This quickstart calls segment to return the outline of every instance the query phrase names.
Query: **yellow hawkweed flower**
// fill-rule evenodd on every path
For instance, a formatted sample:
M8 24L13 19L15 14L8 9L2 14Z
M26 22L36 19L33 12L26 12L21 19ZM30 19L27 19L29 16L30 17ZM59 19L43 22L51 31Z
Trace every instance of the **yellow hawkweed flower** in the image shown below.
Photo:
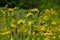
M47 32L45 33L44 34L44 35L48 35L50 33Z
M50 10L48 9L45 10L45 13L50 16L51 15L55 14L56 13L56 9L55 11L52 7Z
M18 27L13 23L11 23L11 27L14 28Z
M34 38L31 39L34 40Z
M24 32L28 32L28 30L26 29L24 29Z
M40 38L37 38L37 40L40 40Z
M49 40L49 38L45 38L44 40Z
M26 40L29 40L29 37L27 37Z
M56 9L55 11L52 7L50 10L51 14L52 15L56 13Z
M21 30L17 30L18 34L20 31Z
M48 16L44 16L43 18L44 20L48 20Z
M13 20L12 18L12 22L15 22L14 18Z
M10 32L12 31L7 31L0 34L4 35L12 33Z
M51 30L47 30L48 34L49 35L53 35L52 31Z
M51 10L47 9L46 8L45 13L49 14L51 12L49 11Z
M5 14L4 10L2 13Z
M30 11L32 11L36 12L34 11L39 12L38 8L35 8Z
M60 38L60 35L57 36Z
M35 22L33 21L29 21L28 24L29 26Z
M51 24L53 25L57 25L57 22L56 21L52 21Z
M46 29L45 26L41 26L40 30L44 31Z
M53 36L53 38L56 38L56 36Z
M24 24L26 22L24 20L20 19L19 19L17 23L18 24Z
M11 35L11 39L9 40L14 40L12 36Z
M29 12L29 13L26 14L26 17L32 16L33 14Z
M34 32L31 34L34 35L36 33Z
M32 34L31 33L31 31L28 31L28 35Z
M9 11L11 12L15 10L12 8L8 8L8 12Z
M2 12L5 10L0 10Z

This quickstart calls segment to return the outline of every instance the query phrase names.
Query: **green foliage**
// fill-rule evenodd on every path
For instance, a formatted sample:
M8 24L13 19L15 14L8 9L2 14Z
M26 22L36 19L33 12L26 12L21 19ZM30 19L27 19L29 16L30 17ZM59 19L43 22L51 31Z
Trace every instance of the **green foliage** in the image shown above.
M46 8L44 9L49 8L51 8L52 6L52 8L58 4L58 0L0 0L0 6L4 6L7 5L7 7L13 7L11 8L16 7L17 7L25 9L34 8L38 8L42 9Z

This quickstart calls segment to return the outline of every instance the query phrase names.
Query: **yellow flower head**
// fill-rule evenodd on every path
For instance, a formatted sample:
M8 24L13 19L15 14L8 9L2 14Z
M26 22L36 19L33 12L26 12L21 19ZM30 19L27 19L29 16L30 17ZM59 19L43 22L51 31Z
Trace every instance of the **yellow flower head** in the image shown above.
M12 36L11 35L11 39L9 40L14 40Z
M37 38L37 40L40 40L40 38Z
M12 22L15 22L14 18L13 20L12 18Z
M31 33L31 31L28 31L28 35L32 34Z
M52 21L51 24L53 25L57 25L57 22L56 21Z
M51 12L49 11L51 10L47 9L46 8L45 13L49 14Z
M5 11L1 12L4 14L5 14Z
M34 35L36 33L34 32L31 34Z
M0 34L4 35L12 33L10 32L12 31L7 31Z
M48 20L48 16L47 15L43 17L44 20Z
M56 9L55 11L52 7L50 10L51 14L52 15L56 13Z
M27 13L26 17L32 16L33 14L29 12L30 13Z
M10 12L15 10L12 8L8 8L8 12L9 10Z
M56 36L53 36L53 38L56 38Z
M34 11L39 12L38 8L35 8L30 11L32 11L36 12Z
M49 40L49 38L45 38L44 40Z
M26 22L24 20L20 19L19 19L17 23L18 24L24 24Z
M45 26L41 26L40 30L44 31L46 29Z
M60 38L60 35L57 36Z
M55 14L56 13L56 9L55 11L52 7L50 10L48 9L45 10L45 13L50 16L51 15Z
M31 39L34 40L34 38Z
M11 23L11 27L14 28L18 27L13 23Z
M29 25L33 24L35 22L33 21L29 21L28 24Z

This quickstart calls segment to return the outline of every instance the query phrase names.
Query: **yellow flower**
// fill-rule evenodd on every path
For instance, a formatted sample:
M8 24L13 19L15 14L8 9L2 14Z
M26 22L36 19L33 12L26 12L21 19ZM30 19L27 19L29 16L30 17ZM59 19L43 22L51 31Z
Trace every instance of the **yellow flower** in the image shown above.
M28 35L32 34L31 33L31 31L28 31Z
M13 23L11 23L11 27L14 28L18 27Z
M40 30L44 31L46 29L45 26L41 26L41 29Z
M31 39L34 40L34 38Z
M24 20L20 19L19 19L17 23L18 24L24 24L26 22Z
M57 36L60 38L60 35Z
M56 9L55 11L52 7L50 10L48 9L45 10L45 13L50 16L56 13Z
M47 9L46 8L45 13L49 14L51 12L49 11L51 10Z
M0 10L2 13L3 11L4 10Z
M48 35L50 33L47 32L45 33L44 34L44 35Z
M14 40L12 36L11 35L11 39L9 40Z
M52 31L48 30L47 29L48 35L53 35Z
M50 10L51 14L52 15L56 13L56 9L55 11L52 7Z
M12 33L10 32L12 31L7 31L0 34L4 35Z
M56 21L52 21L51 24L53 25L57 25L57 22Z
M33 14L29 12L29 13L26 14L26 17L32 16Z
M31 34L34 35L36 33L34 32Z
M2 13L5 14L4 10Z
M8 8L8 12L9 11L11 12L15 10L12 8Z
M23 32L28 32L27 28L26 30L25 28Z
M26 40L29 40L29 37L27 37Z
M20 31L21 30L17 30L18 34Z
M14 18L13 20L12 18L12 22L15 22Z
M47 15L43 17L44 20L48 20L48 16Z
M53 36L53 38L56 38L56 36Z
M30 11L32 11L36 12L34 11L39 12L38 8L35 8Z
M45 38L44 40L49 40L49 38Z
M29 21L28 24L29 26L35 22L33 21Z
M40 38L37 38L37 40L40 40Z

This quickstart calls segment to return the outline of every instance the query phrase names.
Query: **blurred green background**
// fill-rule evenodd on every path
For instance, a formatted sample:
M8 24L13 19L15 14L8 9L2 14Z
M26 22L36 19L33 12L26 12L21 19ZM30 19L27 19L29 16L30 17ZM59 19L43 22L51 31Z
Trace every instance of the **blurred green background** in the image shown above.
M40 9L48 8L52 8L50 7L59 9L60 5L60 0L0 0L0 7L13 7L11 8L17 7L25 9L35 8L36 7Z

